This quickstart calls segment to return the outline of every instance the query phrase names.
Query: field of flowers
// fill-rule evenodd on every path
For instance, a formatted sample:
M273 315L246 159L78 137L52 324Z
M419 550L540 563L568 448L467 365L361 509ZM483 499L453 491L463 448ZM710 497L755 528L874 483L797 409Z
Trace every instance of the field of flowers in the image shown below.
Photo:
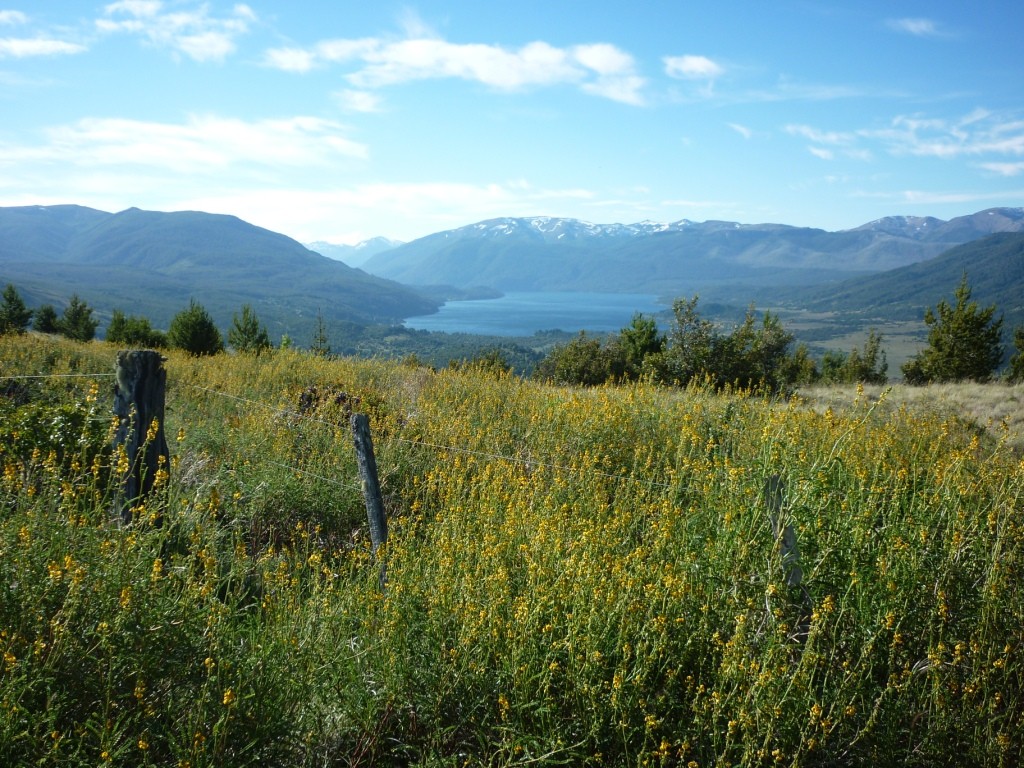
M389 362L321 359L294 352L195 359L168 352L167 434L172 461L130 526L113 522L118 479L126 462L110 446L112 377L115 349L28 335L0 340L0 764L90 766L439 766L606 765L610 766L1019 765L1024 757L1024 462L1000 424L982 425L934 408L894 407L864 392L837 409L747 395L650 387L563 389L470 369L434 371ZM350 407L369 414L389 521L389 540L374 563L346 412ZM313 385L348 397L299 413L300 395Z

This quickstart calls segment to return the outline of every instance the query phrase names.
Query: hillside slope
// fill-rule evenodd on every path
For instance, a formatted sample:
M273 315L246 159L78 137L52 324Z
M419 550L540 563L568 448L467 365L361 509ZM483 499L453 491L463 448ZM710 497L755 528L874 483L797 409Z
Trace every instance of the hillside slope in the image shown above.
M235 217L197 212L167 213L129 209L113 215L78 206L0 208L0 281L15 283L29 299L59 303L76 292L104 316L115 308L149 317L156 327L163 327L192 297L204 304L221 327L227 327L242 303L251 303L275 337L283 333L308 333L318 312L330 322L390 322L436 309L436 303L394 282L371 275L310 251L293 239L247 223Z
M972 299L984 306L995 304L1005 316L1008 328L1024 322L1024 233L998 233L951 249L933 259L889 271L882 274L844 281L829 287L794 293L788 297L791 303L816 311L871 314L897 319L920 319L927 308L935 306L940 299L951 301L954 290L965 274L972 289Z

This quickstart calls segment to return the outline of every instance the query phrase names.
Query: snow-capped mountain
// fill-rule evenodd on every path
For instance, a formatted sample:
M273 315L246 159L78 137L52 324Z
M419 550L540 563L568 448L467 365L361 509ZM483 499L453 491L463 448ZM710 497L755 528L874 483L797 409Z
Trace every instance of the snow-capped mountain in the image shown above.
M670 223L596 224L574 219L550 217L498 218L436 233L377 254L363 265L368 272L410 285L486 286L499 290L560 290L646 292L676 291L680 285L696 286L743 280L765 285L820 282L851 275L879 272L932 258L949 248L997 232L1024 231L1024 208L997 208L946 221L930 217L893 216L840 232L778 224L746 224L724 221L693 222L685 219Z
M385 237L375 237L354 245L336 244L323 241L317 241L305 244L307 248L329 258L346 263L350 266L356 267L360 266L375 255L402 245L402 241L392 240Z

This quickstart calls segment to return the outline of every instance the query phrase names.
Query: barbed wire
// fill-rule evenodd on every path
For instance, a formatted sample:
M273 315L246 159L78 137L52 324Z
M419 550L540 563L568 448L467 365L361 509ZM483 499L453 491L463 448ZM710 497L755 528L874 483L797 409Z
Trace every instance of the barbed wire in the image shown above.
M619 482L631 482L651 487L671 489L673 484L592 469L573 467L552 462L477 450L455 446L439 444L393 436L392 441L423 448L428 448L509 463L520 464L529 467L543 467L552 470L575 474L586 474ZM187 384L187 386L224 398L270 410L278 414L298 416L306 420L336 429L340 424L319 419L297 410L277 407L260 401L212 389L195 384Z
M41 379L64 378L89 378L112 377L117 375L114 373L85 373L81 374L50 374L28 375L6 376L0 376L0 381L7 380L20 380Z
M600 470L569 466L546 461L482 451L454 446L431 443L426 441L395 437L391 440L416 446L425 447L466 455L520 464L530 467L540 467L570 473L591 475L617 481L632 482L653 487L672 488L672 484L638 478L631 475L624 475L606 472Z
M552 462L477 450L456 446L433 443L427 441L391 436L389 440L422 448L428 448L509 463L519 464L528 467L539 467L574 474L585 474L619 482L630 482L654 488L672 489L673 484L643 478L560 464ZM212 389L195 384L186 384L195 389L238 402L263 408L280 415L289 415L301 417L305 420L336 429L341 425L323 420L297 410L273 406L264 402ZM340 484L344 487L353 487L344 484Z
M573 466L519 456L512 456L504 454L393 436L390 440L416 447L430 449L532 467L541 467L552 470L574 474L584 474L620 482L631 482L656 488L673 488L672 484L638 477ZM261 408L279 415L301 417L304 421L318 424L334 429L341 427L340 423L327 421L295 409L277 406L257 400L190 383L184 382L185 386L213 395L247 405ZM345 489L361 489L357 485L341 482L295 466L265 459L265 462ZM115 373L102 373L84 374L64 374L0 376L0 381L58 378L79 378L114 377ZM110 419L101 419L105 422Z

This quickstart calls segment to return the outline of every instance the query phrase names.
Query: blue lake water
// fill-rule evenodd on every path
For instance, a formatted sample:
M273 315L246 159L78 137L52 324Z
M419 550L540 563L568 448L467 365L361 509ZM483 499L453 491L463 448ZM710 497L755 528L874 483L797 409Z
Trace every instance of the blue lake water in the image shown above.
M513 292L496 299L457 301L444 303L437 314L408 318L404 325L412 329L456 333L509 336L530 336L538 331L557 329L570 332L584 330L594 332L617 331L628 325L636 311L649 316L668 307L659 303L655 295L569 292Z

